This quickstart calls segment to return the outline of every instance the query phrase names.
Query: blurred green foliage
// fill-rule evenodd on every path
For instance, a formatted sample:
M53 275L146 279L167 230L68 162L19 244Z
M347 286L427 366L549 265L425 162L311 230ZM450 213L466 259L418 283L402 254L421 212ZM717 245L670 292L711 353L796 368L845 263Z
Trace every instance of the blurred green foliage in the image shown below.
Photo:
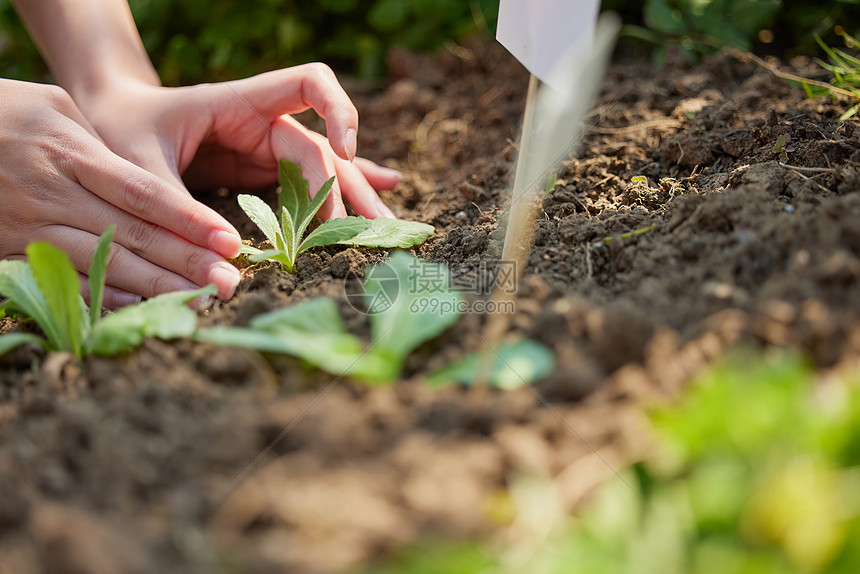
M498 0L319 0L315 2L286 0L131 0L130 4L145 45L165 84L172 85L231 79L309 61L325 61L337 69L365 77L378 77L384 73L384 55L389 48L396 45L419 51L435 51L447 42L458 41L475 32L492 32L498 11ZM45 68L7 0L0 0L0 69L7 78L38 79L44 76Z
M435 51L449 42L456 42L473 33L494 33L499 0L320 0L312 3L285 0L129 0L144 42L166 85L173 85L230 79L309 61L325 61L340 72L371 78L384 76L384 55L394 45L420 51ZM855 37L860 29L860 0L644 0L602 0L602 9L620 12L625 23L621 47L637 54L650 50L659 61L668 46L676 45L689 55L711 52L726 45L784 56L801 53L823 55L815 41L816 33L832 46L839 42L831 30L838 24ZM8 0L0 0L0 72L5 77L32 80L47 80L47 71Z
M852 33L860 27L860 0L822 0L816 3L805 0L648 0L642 1L622 0L603 0L603 7L621 12L626 25L622 34L635 51L639 51L644 43L652 48L659 61L667 45L676 45L689 55L710 53L726 45L759 53L770 53L783 57L817 52L815 34L834 40L832 30L837 24Z
M681 403L661 410L652 417L657 439L657 456L625 472L625 482L611 477L577 519L534 545L529 555L512 561L504 548L476 544L470 551L461 542L448 549L444 545L407 552L397 560L398 571L420 571L425 560L432 560L438 574L465 573L464 565L475 560L486 574L525 572L537 574L627 574L659 572L665 574L799 574L860 572L860 387L857 380L814 385L810 369L795 356L754 357L740 356L713 369L690 388Z

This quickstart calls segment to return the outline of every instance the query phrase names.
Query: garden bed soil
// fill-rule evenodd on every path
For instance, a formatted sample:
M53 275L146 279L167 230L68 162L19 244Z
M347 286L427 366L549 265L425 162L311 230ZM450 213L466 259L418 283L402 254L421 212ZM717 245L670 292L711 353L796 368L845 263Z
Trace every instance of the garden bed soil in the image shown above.
M534 338L554 350L558 365L549 377L530 388L479 395L461 388L430 389L421 381L430 370L481 346L482 317L473 314L414 354L396 386L375 388L307 369L295 359L191 343L147 341L140 350L118 358L89 358L77 363L69 355L22 349L0 359L0 573L335 573L382 557L422 537L484 536L506 521L497 510L512 476L524 472L553 480L568 511L576 506L590 487L648 449L642 409L673 396L701 369L736 345L800 348L820 370L852 361L860 347L860 128L856 120L838 121L845 104L812 99L755 65L718 54L695 66L679 55L660 70L641 63L616 64L609 72L578 156L564 165L554 189L541 197L537 229L509 334ZM404 182L385 197L398 216L433 223L438 231L416 254L449 265L454 276L465 276L501 256L506 184L510 178L528 74L502 49L490 41L474 41L432 57L392 53L391 80L383 92L348 83L361 114L359 150L365 156L404 172ZM366 332L367 321L344 302L344 277L384 258L385 251L333 247L301 256L296 277L268 264L245 266L237 296L200 315L202 324L241 325L257 314L319 295L337 299L351 329ZM263 239L236 206L237 190L218 190L202 197L233 220L244 237ZM778 164L777 137L790 134L789 167ZM274 190L263 190L263 198L274 203Z

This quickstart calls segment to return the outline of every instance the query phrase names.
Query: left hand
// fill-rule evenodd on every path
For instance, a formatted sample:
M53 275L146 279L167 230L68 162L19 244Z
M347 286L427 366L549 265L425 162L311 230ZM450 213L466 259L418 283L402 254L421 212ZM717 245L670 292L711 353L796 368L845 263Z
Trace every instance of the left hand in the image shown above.
M79 105L100 136L112 151L183 189L219 186L257 188L276 184L278 159L283 158L299 163L313 195L332 174L336 176L333 192L318 214L325 219L345 216L344 199L358 213L369 218L380 216L395 217L376 191L393 188L400 179L400 173L355 156L358 125L357 111L329 68L322 64L306 64L236 81L176 88L169 88L128 80L79 100ZM289 115L305 111L310 107L325 119L327 138L308 130Z

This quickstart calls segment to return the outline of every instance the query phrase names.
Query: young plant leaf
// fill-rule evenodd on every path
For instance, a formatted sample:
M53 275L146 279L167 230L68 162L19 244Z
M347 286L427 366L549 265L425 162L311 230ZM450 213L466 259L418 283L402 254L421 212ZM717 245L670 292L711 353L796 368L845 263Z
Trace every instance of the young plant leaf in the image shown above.
M274 249L284 250L284 241L277 219L269 206L263 200L256 196L252 195L242 194L237 197L240 206L246 214L259 228L271 244Z
M369 247L392 248L408 248L422 243L435 232L435 228L431 225L419 222L399 220L385 217L379 217L367 221L369 225L365 230L350 238L340 239L337 243L349 245L357 245Z
M101 355L110 356L130 349L140 344L144 337L150 336L168 340L192 335L196 329L197 313L187 307L187 303L201 296L217 294L217 289L213 284L200 289L162 294L137 305L123 308L107 316L94 326L88 345L90 352Z
M302 242L298 250L298 254L314 247L335 244L354 237L370 227L368 220L362 217L349 216L345 218L332 219L323 223L311 232Z
M279 212L285 208L291 214L298 218L303 215L303 208L309 203L309 185L307 180L302 177L301 168L297 164L281 159L279 162L279 182L281 189L278 195L278 210Z
M539 343L529 340L522 340L517 342L503 344L498 350L489 379L491 385L504 389L511 389L530 384L547 376L554 367L554 357L551 351ZM437 387L452 383L472 385L477 377L483 352L473 353L434 372L428 376L427 383Z
M357 337L347 332L338 312L335 302L328 298L317 298L255 317L248 328L228 327L201 329L193 336L196 341L291 355L301 359L316 367L338 376L349 375L368 381L387 380L391 375L389 362L364 351L362 341Z
M100 320L101 314L105 281L110 245L112 241L116 227L115 225L111 225L100 237L98 243L97 248L93 255L89 271L90 305L90 325L93 326Z
M193 337L197 341L287 354L298 357L319 368L336 375L348 375L373 383L387 383L397 378L407 355L419 345L439 334L455 322L459 315L460 294L450 290L445 265L419 260L407 252L397 251L387 266L394 270L394 274L376 269L369 272L364 292L372 299L382 296L388 300L387 310L370 315L372 339L366 350L359 338L347 332L333 300L326 298L315 299L255 317L251 320L249 328L225 327L198 330ZM390 295L392 281L400 286Z
M42 338L34 334L15 332L0 335L0 356L23 344L31 342L38 344L44 348L47 348L47 342Z
M57 349L62 338L58 325L34 277L32 267L27 262L12 260L2 260L0 264L0 294L9 298L2 306L8 311L16 311L31 317L39 326L45 334L51 346Z
M56 345L58 349L71 352L78 358L82 358L84 341L88 327L89 318L86 307L80 295L80 282L77 273L65 252L45 242L37 242L29 245L26 251L33 274L57 328L59 335Z
M395 251L386 265L394 272L399 284L395 297L390 296L391 277L376 269L370 270L364 289L370 297L385 296L393 300L387 310L370 315L371 329L374 353L387 355L396 363L398 373L407 355L421 344L439 335L458 320L463 295L451 289L447 268L442 264L421 260L404 251Z
M293 272L298 254L314 247L335 244L356 245L387 248L407 248L424 242L434 231L433 226L423 223L403 221L387 218L377 218L373 220L352 216L325 222L312 232L302 242L302 237L318 211L331 193L334 177L325 182L312 199L308 194L308 183L302 176L300 166L284 160L279 160L279 176L281 187L278 199L279 203L280 223L265 203L255 196L239 195L240 206L265 234L274 248L266 251L243 245L241 252L250 256L251 261L274 260L279 262L286 271Z

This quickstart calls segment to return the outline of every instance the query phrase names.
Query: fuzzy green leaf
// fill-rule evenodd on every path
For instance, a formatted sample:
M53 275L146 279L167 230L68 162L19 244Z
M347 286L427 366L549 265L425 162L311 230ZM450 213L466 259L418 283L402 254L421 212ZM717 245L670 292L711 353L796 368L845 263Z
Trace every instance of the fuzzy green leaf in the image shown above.
M196 331L197 313L187 307L187 303L201 296L217 294L217 289L213 284L197 290L174 292L160 295L137 305L123 308L104 318L94 327L89 343L89 350L96 354L110 356L128 350L140 344L144 337L150 336L166 340L192 335Z
M291 355L302 359L312 365L338 376L348 375L371 381L388 380L391 366L387 360L365 352L360 338L347 332L338 312L336 303L328 298L317 298L255 317L248 328L226 327L199 330L194 336L196 341Z
M8 311L15 311L28 315L41 327L51 345L56 349L61 339L60 329L37 283L30 265L22 261L4 260L0 262L0 294L9 298L2 306Z
M240 255L244 254L252 257L263 253L263 250L250 245L242 244L240 251Z
M367 218L350 216L345 218L332 219L323 223L308 235L301 244L297 253L301 253L313 247L329 245L339 243L354 237L370 227Z
M547 376L554 367L554 357L551 351L539 343L529 340L523 340L518 342L503 344L492 356L492 368L489 379L491 385L505 389L511 389L530 384ZM464 385L470 385L474 383L483 359L483 350L469 355L438 370L428 376L427 381L429 385L440 386L450 383L458 383Z
M116 226L112 225L100 236L97 248L93 255L89 271L90 305L90 325L93 326L100 320L106 274L110 245L113 239Z
M294 217L296 243L298 243L315 216L329 195L331 191L335 178L333 177L326 181L313 198L309 202L303 213L296 214Z
M65 252L45 242L37 242L29 245L26 251L33 274L57 327L59 337L55 343L59 350L69 351L79 358L83 355L83 343L86 335L88 316L80 295L80 281L77 273Z
M296 229L293 217L286 207L281 207L281 228L285 242L285 246L284 250L287 262L286 268L292 272L294 265L297 255L297 249L298 245L301 240L301 236L297 236L295 230Z
M303 214L305 208L309 202L309 185L307 180L303 178L300 166L292 162L281 159L279 162L279 182L281 189L278 195L278 212L285 208L288 212L297 218Z
M0 356L23 344L31 342L38 344L43 347L47 347L47 342L37 335L29 333L19 333L17 332L0 335Z
M336 243L351 245L357 245L369 247L394 248L408 248L422 243L435 232L434 226L424 223L400 220L383 217L368 220L369 225L367 229L350 238L341 240Z
M238 196L237 200L240 206L246 214L259 228L275 249L284 249L284 239L281 234L277 219L269 206L263 200L256 196L244 194Z
M374 345L374 352L389 356L400 366L408 354L421 344L437 336L457 322L462 295L451 289L447 268L441 264L421 260L404 251L395 251L385 268L381 266L370 271L365 286L365 293L373 299L383 297L390 302L386 309L370 315L371 329ZM392 280L391 271L396 276L396 282Z

